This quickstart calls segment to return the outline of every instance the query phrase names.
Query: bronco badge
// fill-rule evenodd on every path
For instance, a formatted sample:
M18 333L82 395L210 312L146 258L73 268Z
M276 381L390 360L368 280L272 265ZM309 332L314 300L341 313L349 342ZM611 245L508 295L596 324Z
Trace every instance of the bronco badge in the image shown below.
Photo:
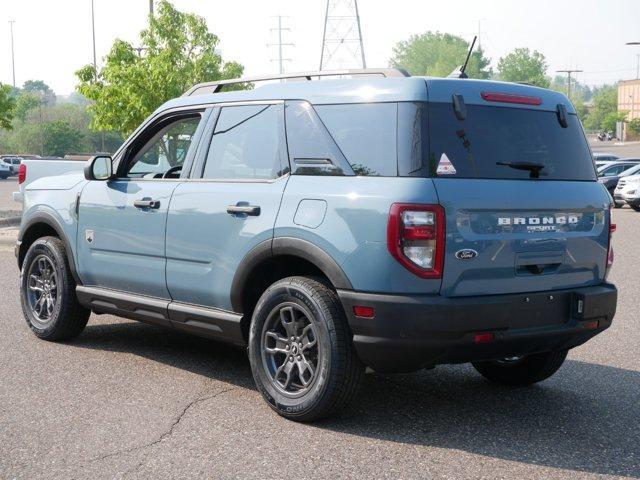
M460 250L455 253L455 257L460 260L469 260L475 258L478 254L478 252L472 249L464 249Z

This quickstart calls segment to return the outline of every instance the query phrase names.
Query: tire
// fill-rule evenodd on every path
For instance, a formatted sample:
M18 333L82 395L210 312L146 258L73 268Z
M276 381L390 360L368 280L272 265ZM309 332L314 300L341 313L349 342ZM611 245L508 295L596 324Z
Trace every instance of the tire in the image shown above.
M498 360L478 362L472 362L472 364L479 373L492 382L504 385L513 386L527 386L545 380L554 374L562 365L567 355L567 350L557 351L528 355L516 360Z
M614 201L614 208L618 209L622 208L624 204L623 203Z
M636 211L640 211L640 204L636 204L638 205L630 205L632 209Z
M254 311L249 332L249 355L253 376L258 389L271 408L284 417L295 421L308 422L335 414L354 398L362 383L365 368L357 356L351 341L351 336L342 306L335 292L319 280L303 277L289 277L272 284L261 296Z
M79 304L75 293L76 283L70 270L66 250L62 241L55 237L48 236L36 240L30 247L25 256L21 271L21 303L24 316L30 328L39 338L52 341L68 340L80 334L86 325L91 312ZM50 301L41 300L43 295L48 294Z

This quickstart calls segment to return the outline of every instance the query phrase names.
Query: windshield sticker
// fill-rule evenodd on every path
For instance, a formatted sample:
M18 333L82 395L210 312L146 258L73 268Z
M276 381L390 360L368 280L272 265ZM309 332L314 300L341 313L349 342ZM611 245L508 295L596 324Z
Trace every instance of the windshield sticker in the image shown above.
M457 172L455 168L447 156L446 153L442 153L438 164L436 173L439 175L455 175Z

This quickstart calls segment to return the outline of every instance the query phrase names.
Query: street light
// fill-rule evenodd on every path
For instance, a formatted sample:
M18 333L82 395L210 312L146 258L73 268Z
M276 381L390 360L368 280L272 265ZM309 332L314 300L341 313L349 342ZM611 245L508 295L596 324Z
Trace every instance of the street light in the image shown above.
M637 55L637 62L636 79L640 79L640 52L639 52L635 55ZM640 41L636 41L634 42L627 42L626 45L631 46L636 46L640 45Z

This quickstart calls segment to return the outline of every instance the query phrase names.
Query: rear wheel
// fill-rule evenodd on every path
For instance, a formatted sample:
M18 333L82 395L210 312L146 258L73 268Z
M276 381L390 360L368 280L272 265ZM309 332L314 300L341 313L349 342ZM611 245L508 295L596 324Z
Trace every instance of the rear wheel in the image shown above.
M358 391L364 375L364 366L357 357L352 344L346 319L339 300L335 292L319 281L304 277L289 277L273 284L264 292L255 308L250 328L249 343L249 355L254 379L259 390L272 409L284 417L298 421L312 421L333 414L348 404Z
M512 357L498 360L478 362L472 362L472 364L479 373L489 380L496 383L512 386L523 386L530 385L545 380L554 374L562 365L567 355L567 350L561 351L547 352L519 357Z
M48 340L64 340L72 338L80 334L86 325L91 311L82 307L78 302L75 291L76 284L70 270L65 247L61 240L55 237L44 237L35 241L30 247L26 254L22 265L21 276L21 304L26 321L33 332L40 338Z

